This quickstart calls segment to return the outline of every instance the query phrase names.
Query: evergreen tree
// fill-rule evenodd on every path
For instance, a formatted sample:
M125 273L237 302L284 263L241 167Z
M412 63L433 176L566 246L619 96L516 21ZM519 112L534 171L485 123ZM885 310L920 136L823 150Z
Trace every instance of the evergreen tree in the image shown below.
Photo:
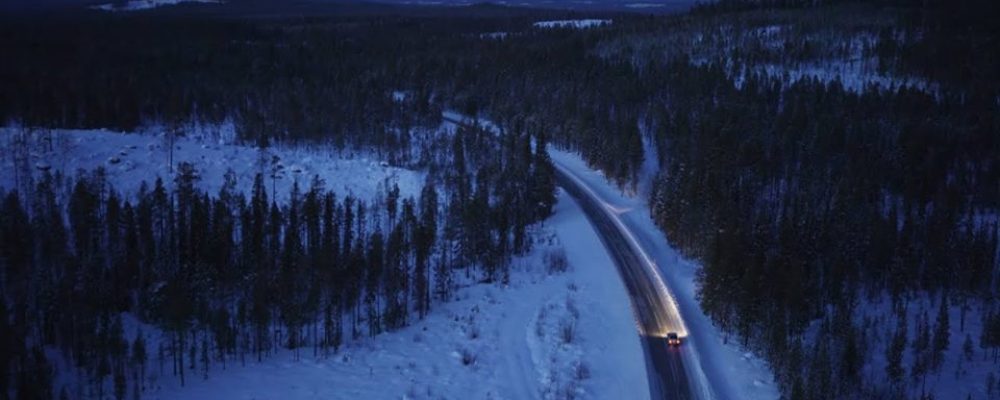
M535 138L535 145L534 158L532 161L532 168L533 172L531 200L537 205L536 220L541 220L546 218L551 215L552 209L555 203L555 169L549 156L547 135L543 132L539 132Z
M128 387L125 373L123 368L116 368L113 377L113 384L115 399L118 400L122 400L126 399L127 391Z
M0 245L0 259L4 268L0 273L0 283L28 281L32 256L33 238L30 232L30 223L28 215L22 204L17 192L10 192L6 196L0 209L0 237L3 241ZM26 293L10 293L16 298L27 298L18 296L26 295Z
M935 368L939 368L943 361L950 343L950 320L948 312L948 302L946 294L942 294L933 335L933 361L932 363Z
M852 326L845 335L845 346L842 353L840 365L841 369L840 376L852 386L856 385L859 378L861 367L863 364L863 357L857 341L858 335L854 335L854 329Z
M437 217L438 209L437 191L432 181L428 180L421 192L419 225L414 235L415 270L414 275L414 302L419 318L423 319L430 310L430 257L437 235Z
M398 294L392 284L393 274L398 265L393 265L392 261L384 263L385 249L385 243L381 229L376 228L369 241L369 247L365 259L367 266L365 273L366 278L365 299L367 314L369 335L374 336L382 332L384 319L386 329L395 329L397 320L396 301ZM379 299L383 290L386 304L384 310L380 310Z
M133 364L137 367L137 371L136 380L138 384L137 389L141 391L145 391L146 368L147 358L147 350L143 332L140 330L133 342L131 351Z
M387 193L385 202L386 206L387 214L389 218L389 225L394 225L398 208L398 204L400 197L400 190L397 183L393 181L393 186Z
M82 263L93 266L99 240L95 233L99 219L99 207L100 203L98 195L94 192L86 177L80 175L75 184L69 202L69 220L72 228L75 254Z
M0 387L9 388L10 377L13 376L11 364L12 359L17 355L14 353L15 345L12 335L12 327L9 321L7 301L0 292L0 347L7 350L0 352ZM3 396L7 396L10 394L4 393ZM1 235L0 240L5 239Z
M299 215L301 203L299 188L297 182L292 186L287 213L286 224L284 228L283 253L281 258L279 292L281 307L281 315L288 331L288 339L287 346L292 349L296 349L301 346L300 331L305 318L303 307L306 289L303 284L301 226ZM272 220L274 224L281 221Z
M449 301L451 297L452 276L452 268L448 262L448 253L446 248L447 243L443 242L439 245L441 246L440 255L435 264L434 279L434 287L435 297L442 301Z
M899 315L896 331L892 338L891 343L886 348L886 357L887 363L886 368L886 374L892 384L897 385L900 383L905 373L904 367L902 363L903 356L908 338L908 332L905 312Z
M932 360L930 358L930 330L926 311L918 320L917 330L916 335L912 341L911 348L914 361L911 371L911 374L914 379L925 379Z

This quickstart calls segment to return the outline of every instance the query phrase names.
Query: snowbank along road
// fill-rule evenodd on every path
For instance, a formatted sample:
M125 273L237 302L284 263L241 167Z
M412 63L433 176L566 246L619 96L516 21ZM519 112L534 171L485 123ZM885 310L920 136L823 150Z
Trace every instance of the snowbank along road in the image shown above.
M677 302L665 284L657 264L643 249L639 239L618 215L627 210L621 210L603 200L601 195L594 191L585 180L579 177L572 166L564 165L559 158L553 158L557 183L561 187L577 201L592 224L611 257L628 292L637 328L645 354L650 393L651 399L723 399L728 398L718 391L714 390L701 366L701 360L696 351L696 344L681 316ZM469 118L453 112L444 112L443 120L459 125L473 124L499 133L499 128L490 121ZM667 344L666 334L674 331L682 338L682 346L672 347Z
M556 163L556 178L559 185L577 200L597 231L615 264L630 296L638 330L645 352L652 399L710 399L715 398L692 354L691 346L668 346L665 337L668 332L676 332L683 339L687 339L687 331L676 305L658 272L656 265L643 250L627 227L616 216L614 208L604 202L569 170Z

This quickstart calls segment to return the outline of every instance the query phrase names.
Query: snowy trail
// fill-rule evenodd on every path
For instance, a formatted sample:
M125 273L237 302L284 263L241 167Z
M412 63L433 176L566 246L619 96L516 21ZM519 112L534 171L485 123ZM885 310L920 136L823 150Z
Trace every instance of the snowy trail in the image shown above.
M542 303L542 292L532 291L513 307L507 307L504 311L504 316L499 329L501 337L499 348L508 350L503 354L505 381L509 383L513 391L511 395L513 399L540 399L540 391L538 387L538 378L531 374L535 371L524 366L534 365L528 345L528 337L531 333L530 325L537 305Z

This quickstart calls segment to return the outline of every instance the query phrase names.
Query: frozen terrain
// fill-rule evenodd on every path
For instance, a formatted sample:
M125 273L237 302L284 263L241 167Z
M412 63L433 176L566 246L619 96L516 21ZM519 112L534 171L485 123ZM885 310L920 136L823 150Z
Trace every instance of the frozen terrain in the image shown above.
M264 149L233 143L232 127L210 127L197 127L190 130L191 134L173 138L173 168L182 162L190 162L199 173L198 187L215 195L222 186L227 169L232 169L237 178L237 187L246 193L251 189L255 175L260 172L264 177L269 196L276 195L277 200L287 199L293 183L297 181L304 192L315 175L324 180L325 188L344 196L349 194L370 201L386 184L397 183L403 196L416 195L424 183L424 176L422 172L393 167L367 154L343 154L320 148L281 146ZM152 128L143 133L123 133L100 130L27 130L16 127L0 129L0 148L6 149L0 157L0 166L8 171L19 170L19 174L0 174L0 186L12 188L20 175L38 175L44 170L59 171L72 177L80 170L90 171L99 167L105 168L109 180L122 195L133 196L143 181L150 185L159 177L169 189L173 183L170 160L170 138L160 129Z
M919 378L911 374L920 362L912 347L920 334L921 321L925 321L931 332L935 330L941 299L924 294L904 297L907 331L907 344L901 361L910 397L919 398L922 392L932 394L934 399L995 399L997 382L1000 374L1000 365L991 352L980 347L984 326L984 314L989 312L989 304L976 300L963 301L959 299L951 299L948 304L949 340L940 365L930 367L926 378ZM891 346L900 319L894 311L888 294L872 299L863 299L857 307L853 318L861 329L858 335L872 339L865 343L870 359L862 368L861 374L886 382L887 348ZM822 322L817 321L810 328L809 334L815 334L817 330L823 329Z
M689 354L698 359L716 393L731 399L756 399L777 398L779 394L765 362L716 329L709 318L702 312L696 298L697 288L694 280L698 265L684 258L671 247L662 233L652 222L644 197L635 198L625 195L605 178L601 172L591 170L577 155L553 149L550 153L555 164L569 170L592 189L633 233L644 249L653 259L675 299L697 351ZM979 345L984 331L983 317L991 305L973 299L965 300L956 295L950 300L947 314L949 319L948 342L942 362L928 371L926 379L915 377L912 372L920 363L911 348L917 339L921 319L934 330L940 303L940 297L922 295L903 298L906 311L907 338L902 363L909 394L917 398L924 392L940 399L991 398L998 378L996 357ZM859 373L875 380L886 380L886 355L899 321L887 295L873 299L862 296L851 318L863 329L857 335L868 338L865 351L872 356ZM823 319L812 323L808 337L814 337L817 330L826 329Z
M532 231L534 245L531 253L515 260L509 285L502 287L457 277L461 286L452 302L436 303L427 319L395 332L348 341L338 353L325 356L305 347L296 354L284 349L258 363L254 357L212 363L206 375L201 369L189 371L184 387L171 371L170 362L158 359L160 343L168 343L157 328L124 314L127 338L133 341L141 329L151 356L144 381L147 389L143 397L163 399L317 399L480 398L484 399L649 398L643 353L625 289L606 251L580 209L567 195L561 193L552 217ZM403 194L416 194L423 183L423 173L393 167L362 154L341 154L304 147L277 147L265 150L233 143L230 127L199 128L173 139L174 163L192 162L201 178L197 185L210 192L220 189L226 169L234 169L240 190L248 190L257 171L265 172L268 188L284 198L295 179L305 186L314 174L320 176L332 191L372 199L386 182L397 181ZM0 164L9 171L18 170L22 173L0 175L0 187L28 186L26 176L59 171L72 176L78 170L106 169L108 179L124 196L133 196L142 181L151 182L160 176L171 186L169 136L158 130L130 134L98 130L35 130L11 127L0 130ZM56 378L73 395L86 396L67 373ZM73 371L67 364L58 370Z
M679 313L683 318L688 337L686 346L685 363L699 365L716 396L729 399L775 399L780 396L769 368L765 362L734 342L729 341L725 334L721 333L701 310L696 297L695 275L699 266L683 258L667 242L661 231L652 223L645 200L625 196L598 171L591 170L576 154L550 149L553 161L587 185L632 233L637 242L654 263L673 297Z
M534 233L534 251L515 261L509 287L473 283L459 290L455 301L436 305L426 319L402 330L356 341L328 358L305 353L298 361L290 351L282 351L261 363L232 364L224 371L215 368L206 379L194 376L183 388L167 369L164 377L154 378L153 391L146 396L159 399L393 399L408 398L490 399L649 398L642 351L624 287L600 241L578 206L566 195L561 193L553 216ZM552 260L565 251L567 271L551 273ZM154 359L150 369L157 375Z
M570 173L588 187L616 216L630 232L640 247L658 268L658 273L670 293L686 328L688 342L685 346L685 363L700 366L704 374L693 374L696 379L708 380L697 385L711 385L711 391L718 397L728 399L777 399L780 395L769 367L765 361L740 345L718 330L701 310L696 297L695 275L700 266L684 258L670 246L662 232L652 221L644 196L633 196L625 194L612 183L599 171L594 171L576 154L551 148L549 152L554 164ZM472 123L472 119L452 111L443 113L446 120ZM487 119L479 118L473 121L483 128L498 131L499 127ZM621 281L620 277L614 276L614 280Z

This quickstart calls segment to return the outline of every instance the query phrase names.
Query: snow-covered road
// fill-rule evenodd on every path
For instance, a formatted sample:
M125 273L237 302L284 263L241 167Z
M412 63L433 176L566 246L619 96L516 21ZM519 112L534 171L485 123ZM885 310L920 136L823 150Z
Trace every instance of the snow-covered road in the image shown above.
M658 310L651 315L656 321L650 334L662 335L669 331L675 331L685 336L685 343L680 350L684 372L694 396L705 399L777 399L780 395L769 367L763 360L737 343L729 341L727 335L719 331L701 309L697 299L695 276L700 266L684 258L672 248L661 231L652 220L646 200L641 196L633 197L626 195L606 178L600 171L593 170L575 153L550 148L549 152L552 160L559 170L569 173L588 197L592 198L609 217L610 221L621 233L639 263L647 266L648 284L657 286L645 293L657 292L658 299L645 302ZM450 125L475 124L499 134L502 130L490 120L481 118L473 119L455 112L444 112L443 117ZM666 367L668 374L679 374L680 362ZM602 251L604 259L608 259L608 251ZM593 254L595 250L591 247L585 254ZM658 358L647 362L663 362ZM571 259L573 251L567 247ZM637 325L643 324L635 317Z
M592 202L607 222L606 230L615 231L606 236L618 236L622 239L610 240L625 242L632 254L630 264L643 266L646 271L624 270L623 279L635 281L631 286L645 289L633 294L639 320L648 337L654 337L666 330L679 332L686 339L679 352L663 352L657 340L647 340L647 360L651 367L650 376L660 375L664 385L683 385L690 388L687 396L704 399L773 399L779 396L771 374L765 363L750 353L727 341L701 310L696 298L694 278L698 266L684 259L669 245L661 232L653 223L644 200L624 196L608 182L600 172L591 170L576 154L550 149L550 154L557 169L565 178L564 183L579 185L579 195ZM677 396L675 387L657 388L655 384L652 390ZM626 274L638 275L651 281L644 284L630 278ZM679 375L683 375L688 382L676 382ZM683 373L678 373L678 363L683 365Z

